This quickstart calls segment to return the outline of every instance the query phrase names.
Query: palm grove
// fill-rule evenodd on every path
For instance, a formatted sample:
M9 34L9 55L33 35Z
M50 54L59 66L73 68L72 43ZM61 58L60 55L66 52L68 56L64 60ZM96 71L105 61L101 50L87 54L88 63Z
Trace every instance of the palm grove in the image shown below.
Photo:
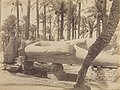
M63 39L69 40L74 39L86 38L86 34L87 35L89 35L87 37L92 38L93 36L93 32L96 31L96 37L98 37L93 45L89 48L88 53L85 58L82 67L78 73L78 76L75 87L81 87L85 88L84 82L85 76L90 65L90 64L96 57L101 51L103 48L107 46L111 39L117 27L119 21L120 11L120 1L118 0L108 0L110 1L104 0L94 0L94 5L88 8L82 9L82 5L83 5L88 2L84 2L81 0L37 0L33 2L30 1L32 0L27 0L26 4L25 4L27 8L27 12L26 15L21 18L19 13L24 3L19 0L14 1L11 0L5 4L10 5L12 5L14 8L10 10L15 10L16 14L17 15L11 15L4 21L4 25L2 27L2 31L3 29L8 38L10 37L10 33L14 31L16 32L16 36L19 44L23 38L27 40L31 38L35 40L54 40L52 41L57 40L59 41ZM36 11L35 18L36 16L36 22L35 24L31 24L31 19L30 21L31 14L30 14L32 10ZM107 2L112 2L112 5L110 11L109 15L108 13L107 6ZM82 15L82 13L84 13L87 15ZM41 27L40 27L42 24L42 30ZM66 33L66 34L63 33L67 32Z

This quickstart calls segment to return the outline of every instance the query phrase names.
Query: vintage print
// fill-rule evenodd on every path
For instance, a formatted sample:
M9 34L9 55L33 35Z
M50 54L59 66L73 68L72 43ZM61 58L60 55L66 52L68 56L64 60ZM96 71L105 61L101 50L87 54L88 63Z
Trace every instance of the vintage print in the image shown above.
M0 90L120 90L120 0L0 0Z

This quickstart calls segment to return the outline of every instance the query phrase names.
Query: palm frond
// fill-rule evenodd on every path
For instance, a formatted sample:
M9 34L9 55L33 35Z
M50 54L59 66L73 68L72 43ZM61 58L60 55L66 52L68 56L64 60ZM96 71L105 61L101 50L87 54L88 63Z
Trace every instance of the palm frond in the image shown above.
M8 5L12 3L13 1L14 0L10 0L8 1L3 3L3 5L6 4L4 5Z
M97 12L92 14L91 14L86 17L88 18L96 16Z
M83 10L83 12L87 10L93 6L91 6L84 9L79 10L82 12Z
M84 12L86 13L96 13L97 11L96 7L93 6L91 7Z
M6 8L7 7L11 5L12 5L12 1L8 1L10 2L7 2L2 6Z

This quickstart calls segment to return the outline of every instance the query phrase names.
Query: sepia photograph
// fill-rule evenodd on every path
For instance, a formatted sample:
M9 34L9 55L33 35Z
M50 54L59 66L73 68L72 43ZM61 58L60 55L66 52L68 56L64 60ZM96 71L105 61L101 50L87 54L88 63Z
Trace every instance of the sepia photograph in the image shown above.
M0 90L120 90L120 0L0 0Z

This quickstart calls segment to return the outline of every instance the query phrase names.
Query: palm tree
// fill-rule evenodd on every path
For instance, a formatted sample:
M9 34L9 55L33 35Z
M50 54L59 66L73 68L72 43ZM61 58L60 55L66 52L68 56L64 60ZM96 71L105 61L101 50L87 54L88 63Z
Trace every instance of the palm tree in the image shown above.
M87 18L87 20L89 31L89 38L92 38L92 35L95 28L96 28L95 21L93 18Z
M57 36L57 40L58 42L60 38L59 34L60 36L60 30L59 25L60 27L59 23L60 21L59 16L59 12L57 15L57 25L58 31L57 29L58 34L57 32L58 38Z
M77 81L75 85L75 88L80 88L78 89L85 90L83 89L87 90L88 88L88 86L84 85L85 77L88 69L92 61L98 56L102 49L108 45L116 29L119 22L120 16L120 1L118 0L113 0L112 6L110 12L109 19L105 29L107 30L104 31L103 29L104 33L103 31L100 36L99 36L95 42L89 49L87 54L85 58L82 66L79 72L78 73Z
M47 12L46 8L49 2L49 0L48 1L44 0L40 2L40 5L43 6L43 12L41 13L42 15L42 17L43 29L44 40L46 40L46 15L47 17L46 12ZM37 22L38 22L38 21L37 20Z
M25 38L26 31L26 27L28 23L27 24L28 20L26 19L28 19L26 15L24 16L23 16L20 22L21 23L20 26L21 24L20 29L21 33L20 34L22 38ZM29 37L34 37L35 40L36 36L36 27L37 29L36 25L32 24L31 23L29 29L30 27L29 31L30 29L29 33Z
M65 1L63 0L58 0L60 1L56 0L52 0L55 1L51 3L52 7L55 12L56 16L57 14L58 23L60 20L60 29L58 26L58 41L60 39L64 39L63 33L64 29L64 18L66 11L65 5ZM59 22L58 25L59 27Z
M17 36L19 39L19 0L16 0L16 4L17 12Z
M107 21L106 23L107 19L107 15L106 12L107 12L106 8L107 0L104 0L103 3L103 4L102 17L102 30L105 30L106 25Z
M74 39L74 35L75 29L74 31L75 27L75 14L74 16L75 12L75 7L73 5L72 10L72 15L71 19L72 23L72 39Z
M21 24L21 34L20 32L21 37L24 37L25 39L26 29L27 23L28 19L27 21L27 16L25 16L27 15L23 16L20 22Z
M73 31L72 29L74 36L73 34L74 39L78 38L76 37L77 35L77 31L76 33L77 29L77 18L78 20L77 12L77 8L75 7L77 7L74 3L73 8L72 21L72 27Z
M16 17L14 15L10 15L6 18L8 19L5 19L3 25L1 29L2 30L5 32L5 36L2 38L4 38L3 41L3 52L4 50L8 44L9 42L10 35L16 28Z
M49 40L53 39L51 38L52 36L51 32L52 28L52 17L53 17L50 13L50 16L49 14L47 18L49 25L49 32L48 30L49 34Z
M78 38L79 38L81 32L80 32L80 23L81 23L81 12L82 10L81 10L81 3L83 3L83 0L68 1L68 9L67 12L69 12L67 13L67 18L69 18L69 20L67 21L67 40L70 40L70 38L71 36L70 35L71 35L71 33L70 33L71 31L70 30L71 30L71 26L70 23L72 23L72 32L73 32L73 34L72 34L72 39L74 37L74 33L76 37L76 34L75 33L76 33L76 30L75 30L75 33L73 31L74 31L73 28L74 27L74 29L76 29L76 25L74 25L74 24L78 24L77 26L79 27L77 29L78 30ZM72 12L76 13L75 5L73 3L76 2L76 6L78 4L78 7L80 7L78 8L78 14L76 18L75 15L73 16L69 16L68 13L72 15ZM76 19L77 18L77 20L74 22L74 19ZM73 8L75 9L75 11L72 9ZM73 21L70 20L70 17ZM74 22L74 24L72 22ZM72 3L70 4L70 3ZM73 11L72 10L73 10ZM73 18L74 17L74 18ZM68 24L69 23L69 24Z
M19 36L20 32L19 28L20 30L19 19L19 6L21 6L21 11L22 9L22 3L18 0L10 0L7 2L5 2L6 6L14 5L13 6L11 10L12 11L16 9L17 21L17 35L18 43L20 43L20 37ZM18 45L18 47L19 47L19 46Z
M43 1L41 1L41 4L43 6L43 33L44 33L44 40L46 40L47 37L46 37L46 24L47 24L47 16L46 13L47 13L47 8L49 5L53 5L56 2L56 0L43 0ZM50 23L50 27L51 27L51 23L53 23L51 21L48 22ZM56 7L53 7L53 8L56 8ZM50 32L51 32L51 29L50 29ZM51 11L53 11L51 10ZM51 7L52 7L52 6Z
M74 25L75 23L74 27L75 33L74 31L75 35L75 39L77 39L77 31L76 33L77 29L77 17L75 17L75 21ZM77 16L77 15L76 14L76 16Z
M30 26L30 37L33 39L35 39L36 27L36 25L32 24Z
M79 40L80 32L80 28L81 16L81 2L79 2L79 6L78 17L78 38Z
M29 35L30 23L30 14L31 4L31 0L28 0L27 11L27 22L26 29L25 38L26 40L29 39Z
M97 26L96 24L97 28L96 37L100 37L99 36L101 32L101 28L100 27L101 25L100 24L102 20L102 30L105 30L106 24L106 15L107 17L106 12L107 12L106 7L107 0L96 0L95 2L95 6L97 10L96 16L97 20Z
M68 6L67 10L68 8L67 13L67 40L70 40L71 34L71 20L72 10L72 6L73 4L71 0L70 0L67 5Z
M35 8L34 5L36 5L36 13L37 27L37 31L36 29L37 33L37 39L40 37L39 32L39 23L43 23L43 30L44 36L44 40L46 40L46 5L47 7L48 3L51 3L49 2L53 0L47 0L49 1L43 0L37 0L30 6L34 9ZM43 12L39 12L41 8L42 10L42 8L40 7L44 7L43 8ZM40 21L41 18L42 21ZM40 13L40 14L39 15L39 13Z
M46 40L46 5L42 6L44 7L44 10L43 14L44 12L43 23L43 28L44 36L44 40Z
M107 15L108 10L106 10L107 9L106 4L107 4L107 0L95 0L95 2L94 2L95 4L94 4L95 5L88 9L88 11L86 12L91 13L91 15L87 17L93 17L94 16L96 19L97 20L97 23L96 26L97 26L97 32L96 32L96 37L99 37L100 33L102 32L102 30L105 30L104 28L106 27L107 19L108 18L108 15ZM101 24L102 24L102 28L100 28L101 27ZM102 22L102 23L101 23Z
M84 16L82 17L81 18L81 26L82 30L80 31L80 35L82 38L86 38L83 36L86 34L87 30L87 24L86 26L87 22L87 18Z
M40 36L39 35L39 0L36 0L36 11L37 23L37 40Z
M17 34L16 32L17 36L16 34L17 42L17 47L18 49L21 41L20 35L18 34L20 34L20 30L19 19L19 6L21 6L21 11L22 9L22 3L18 0L8 0L10 1L3 3L7 6L13 5L12 9L10 10L12 11L16 9L17 21Z
M100 25L101 27L100 23L101 25L102 16L102 12L103 12L102 8L104 7L102 7L103 1L101 0L95 0L94 5L95 6L90 7L86 12L86 13L90 13L92 14L88 16L88 18L91 17L95 17L97 21L96 25L97 27L96 37L99 37L101 30Z
M48 2L49 5L48 5L50 9L47 15L49 15L49 13L52 13L52 15L56 14L56 16L51 17L54 18L55 18L53 22L57 22L57 26L58 30L57 28L58 35L57 33L58 39L59 42L59 39L63 39L64 38L63 34L64 28L64 23L65 9L65 4L64 0L48 0L49 4Z
M61 26L60 35L60 39L61 39L65 38L63 36L64 25L63 27L64 23L64 2L62 0L61 5L60 11L61 13Z
M61 37L59 35L60 31L59 24L60 20L59 19L59 14L58 17L58 21L57 19L58 27L58 37L57 41L59 41L59 37Z
M80 25L81 27L81 11L85 11L83 10L81 10L82 3L84 6L84 0L76 0L76 2L78 5L78 15L77 19L79 20L77 20L78 26L78 38L77 36L78 40L81 34ZM88 1L86 0L85 0L86 2Z
M54 22L57 22L57 41L61 40L60 39L60 30L63 30L61 29L60 28L60 14L61 2L57 0L58 1L56 1L50 4L52 5L52 10L55 11L56 17L56 18ZM61 33L61 37L63 35L62 31ZM57 20L58 21L56 21L56 20Z
M14 1L16 2L13 1L12 5L15 5L16 7L17 21L17 37L19 43L20 41L20 37L19 36L20 32L19 19L19 5L22 6L22 5L19 1L19 0Z
M101 27L100 23L101 25L101 20L99 15L97 15L97 25L96 23L97 28L96 37L98 38L101 32L101 28L99 27Z
M14 0L9 1L7 4L12 4L12 5L16 6L16 10L17 18L17 38L19 43L20 41L19 33L20 35L19 31L20 33L19 27L20 29L19 22L19 5L22 6L22 4L18 1L20 0L16 0L14 3ZM11 12L13 10L12 8ZM11 3L11 2L12 2L13 3Z
M42 1L42 0L36 0L35 2L32 3L31 7L33 9L36 8L36 21L37 21L36 37L38 39L40 38L40 34L39 34L39 24L40 24L40 22L43 23L43 19L44 17L42 16L42 18L41 18L40 12L39 12L42 6L45 4L46 1ZM42 22L39 20L42 19ZM43 14L42 14L43 15Z

